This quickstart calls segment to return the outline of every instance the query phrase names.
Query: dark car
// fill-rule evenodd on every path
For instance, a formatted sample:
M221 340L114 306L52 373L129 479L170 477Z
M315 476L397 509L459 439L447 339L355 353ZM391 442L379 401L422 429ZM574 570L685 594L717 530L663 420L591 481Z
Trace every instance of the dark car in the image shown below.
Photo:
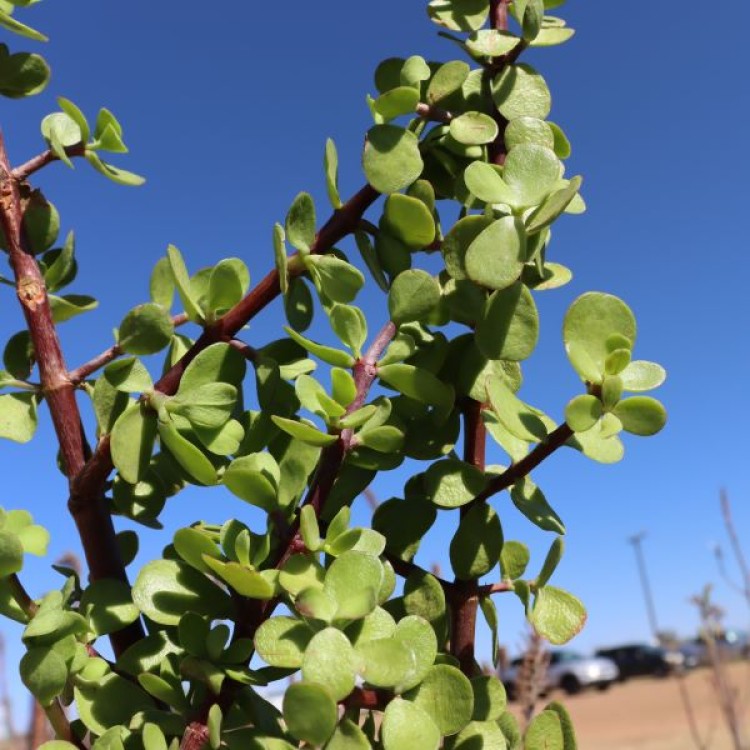
M615 662L619 668L621 680L636 676L666 676L673 672L681 666L682 654L670 652L663 648L642 644L628 644L615 647L597 650L596 655L604 658L608 658Z

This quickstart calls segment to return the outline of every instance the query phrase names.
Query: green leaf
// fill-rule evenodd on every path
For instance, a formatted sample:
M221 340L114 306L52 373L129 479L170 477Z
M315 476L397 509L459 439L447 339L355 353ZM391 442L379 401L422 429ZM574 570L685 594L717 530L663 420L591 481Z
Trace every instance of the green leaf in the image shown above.
M166 309L160 305L152 303L148 303L139 306L130 311L120 324L118 344L124 352L137 355L146 355L155 353L167 347L171 341L174 333L174 326L170 316Z
M182 256L179 250L173 245L169 245L167 249L167 257L179 296L186 313L191 321L200 323L203 322L203 312L200 307L191 285L190 278Z
M533 234L552 224L565 210L570 204L578 193L583 182L582 177L578 176L571 179L567 186L550 194L547 198L527 219L526 229L529 234Z
M580 395L571 400L566 407L565 412L565 420L570 427L576 432L584 432L592 428L603 414L602 402L594 396L590 395Z
M561 534L565 534L565 528L561 520L548 503L543 493L527 476L515 484L511 490L511 498L518 509L534 524L545 531L551 531Z
M620 373L624 390L632 392L641 392L651 390L660 386L666 379L666 370L656 363L640 360L630 362L628 366Z
M166 310L170 309L173 301L175 286L174 280L169 261L166 257L162 257L156 263L151 274L149 286L151 300L156 304L160 305Z
M95 634L101 636L121 630L139 618L139 612L131 598L130 586L122 581L111 579L100 579L90 584L88 588L82 594L80 609L86 615Z
M246 293L250 283L250 276L246 265L240 258L228 258L220 261L211 271L209 280L207 305L209 310L215 313L228 310L238 303Z
M506 691L504 685L496 676L488 675L482 675L471 679L474 696L474 711L471 719L476 722L496 722L506 709L507 703Z
M382 564L376 557L368 553L351 550L340 555L330 566L325 577L325 591L332 596L338 607L336 614L337 619L358 619L370 613L378 603L378 596L383 580L384 573Z
M325 686L336 701L342 700L354 689L357 670L357 659L354 650L346 636L339 630L332 628L326 628L315 635L310 641L305 651L302 664L302 676L305 681L319 683Z
M0 94L9 98L20 98L37 94L44 90L49 82L50 70L44 59L40 55L29 53L20 53L10 54L6 45L0 43ZM19 24L4 14L0 14L0 26L9 24Z
M399 86L383 93L377 99L373 101L372 106L374 113L380 117L375 119L381 123L385 123L400 116L414 113L419 102L419 91L411 86Z
M42 135L47 141L53 153L69 167L73 169L73 165L65 150L68 147L81 143L82 139L82 133L77 123L64 112L56 112L46 116L42 121L41 126Z
M551 109L551 96L544 78L530 65L521 63L509 66L494 79L492 86L492 94L495 104L502 115L509 121L522 116L534 117L543 120L547 118Z
M280 479L280 469L274 458L268 453L257 453L240 457L233 460L226 470L223 477L223 483L233 494L251 504L261 508L269 513L276 511L278 507L278 487Z
M658 433L665 426L667 419L666 411L663 406L658 400L645 396L635 396L619 402L614 408L613 413L621 422L624 430L633 434L643 436L650 436Z
M136 484L146 472L152 452L157 431L157 422L156 415L142 404L134 402L120 416L115 423L111 435L111 452L113 464L118 470L123 479L131 484Z
M273 571L265 571L259 572L249 566L234 562L225 563L218 559L208 556L204 556L203 560L209 568L235 592L241 596L254 599L269 600L273 598L276 592L273 580Z
M405 698L428 713L439 729L441 735L446 736L456 734L470 722L474 707L473 689L470 680L457 668L443 663L431 667L424 679L417 687L404 694Z
M499 518L496 513L489 505L480 504L470 508L460 521L458 529L450 543L450 558L452 567L458 579L469 580L480 578L490 572L498 562L503 544L503 536Z
M545 710L536 716L529 725L524 737L524 750L565 750L562 728L560 718L556 712Z
M309 445L322 447L335 443L339 436L324 433L320 431L310 423L284 418L272 414L271 418L275 425L294 438L300 440Z
M105 367L102 379L115 390L124 393L148 392L153 388L153 382L147 370L140 360L134 357L129 357L116 360Z
M425 491L435 505L445 508L455 508L468 504L486 488L487 481L483 473L477 468L470 464L452 458L448 458L432 464L424 475L424 485Z
M72 230L67 236L63 247L59 250L52 250L45 254L43 260L47 267L44 271L44 279L48 292L53 292L67 285L75 278L77 271L77 264L74 256L75 240Z
M305 263L316 286L324 295L334 302L345 303L351 303L364 284L364 276L358 269L349 263L333 255L315 255L305 257Z
M436 631L441 631L445 623L446 611L446 600L444 591L439 581L432 575L423 571L415 571L408 576L404 584L404 594L403 603L407 614L420 617L429 622Z
M587 618L586 611L582 603L573 595L560 589L549 586L544 586L537 591L533 608L529 617L530 622L540 635L555 645L565 644L581 631Z
M614 335L627 339L633 346L636 336L636 323L632 312L622 300L609 294L589 292L576 299L566 313L563 330L563 337L568 357L581 378L590 382L601 382L605 374L605 364L610 351L608 340Z
M506 160L502 178L513 196L511 205L517 208L525 208L538 205L544 201L557 185L561 175L561 164L554 152L545 146L529 143L517 146L508 153ZM556 211L560 203L567 205L573 197L565 193L562 197L557 199L545 213L539 223L544 226L547 218Z
M412 249L419 249L431 244L435 237L435 223L432 213L423 201L416 198L398 193L394 193L386 198L381 225L381 229L387 232Z
M530 555L528 547L523 543L516 541L506 541L501 552L500 561L503 578L514 580L519 578L523 575L530 560Z
M239 387L244 378L246 370L246 362L242 355L226 343L216 343L201 351L188 365L181 380L178 394L188 393L208 384L212 384L218 382L229 383Z
M37 427L37 396L32 393L12 393L0 396L0 438L8 439L20 443L27 443L33 438Z
M460 143L471 146L489 144L497 138L499 130L496 121L490 116L480 112L468 112L450 120L450 136Z
M334 209L338 209L343 205L340 196L338 185L338 156L336 147L334 141L329 138L326 142L324 165L326 176L326 184L329 201Z
M68 676L68 669L64 659L55 649L44 647L30 649L22 658L20 664L20 670L21 678L24 684L43 706L47 706L64 690Z
M292 277L289 281L289 285L288 290L284 298L284 306L286 317L292 329L299 331L303 331L308 328L312 320L314 309L314 305L312 295L308 286L302 277Z
M469 53L474 57L490 57L495 58L503 56L515 48L521 40L519 37L507 31L491 29L480 29L469 36L464 45Z
M431 0L428 6L428 13L431 19L439 25L453 31L476 31L486 24L490 6L489 0Z
M397 698L389 702L382 719L381 736L384 750L438 750L441 738L441 733L436 723L428 712L416 704L406 700Z
M180 433L173 422L158 422L158 431L161 443L166 447L177 462L195 481L205 485L213 485L217 483L217 475L215 467L199 448Z
M23 556L24 552L22 544L17 534L11 532L4 529L0 529L0 578L4 578L11 575L20 572L23 566Z
M72 294L68 295L58 296L49 294L48 297L54 323L63 323L79 315L98 307L98 301L87 295L76 295Z
M254 640L255 647L260 657L269 665L282 668L301 668L305 651L315 632L305 621L287 616L277 616L267 620L258 628Z
M499 422L514 436L527 442L539 442L547 438L547 427L540 413L516 397L503 378L493 377L487 380L487 393L494 414Z
M401 393L422 403L434 405L443 409L448 409L452 406L454 398L454 391L452 387L440 380L428 370L405 364L389 364L378 368L378 375L381 380Z
M371 746L365 734L356 723L349 719L343 719L336 728L331 738L325 747L325 750L371 750Z
M133 717L140 712L154 710L154 702L140 687L127 679L111 672L87 681L80 680L74 690L75 704L80 718L84 726L94 734L101 735L108 729L120 725L128 725Z
M504 135L505 143L508 150L525 143L534 143L554 150L555 140L551 126L544 120L534 117L522 116L511 121L506 128Z
M540 588L546 585L561 561L564 550L564 539L558 535L551 545L541 569L536 579L536 586Z
M426 322L437 307L440 302L441 293L439 284L435 278L427 272L420 269L413 269L401 272L394 280L388 293L388 304L390 317L397 325L413 321Z
M427 88L427 103L439 106L455 94L460 91L470 72L470 66L463 61L451 61L440 66L431 78Z
M302 192L296 196L290 208L285 221L286 238L291 245L302 252L309 252L314 244L316 231L316 217L313 199L308 193Z
M507 288L519 279L526 257L526 233L522 222L516 217L508 216L496 220L487 227L472 241L467 250L464 262L467 276L476 283L487 288L498 290Z
M59 96L57 102L63 112L77 124L80 131L82 142L87 143L90 136L90 129L87 121L82 111L71 101L65 97Z
M464 181L468 190L481 201L492 204L502 204L515 205L516 199L514 192L507 184L503 178L500 168L482 161L474 161L466 169L464 173Z
M85 157L90 164L99 172L115 183L126 186L139 186L145 183L145 178L129 171L116 167L113 165L105 162L92 150L85 151Z
M368 133L363 156L363 166L368 182L376 191L387 194L395 193L407 187L419 178L423 168L418 139L413 133L400 127L383 123L372 128Z
M461 219L453 226L444 239L441 248L447 272L455 279L459 280L467 278L465 266L465 259L468 249L474 241L492 222L482 215L471 215ZM497 173L487 164L483 165L489 168L493 175ZM474 162L474 164L484 164L481 162Z
M204 533L196 528L188 527L177 530L173 538L173 544L176 552L183 560L201 572L210 573L212 569L204 563L203 555L219 558L219 551L216 544Z
M354 352L355 356L359 357L367 336L367 323L363 312L357 307L335 303L329 311L329 320L334 331L339 339Z
M550 27L542 28L539 33L533 41L530 46L535 47L547 47L560 45L571 39L575 35L575 30L571 28L558 26L556 27Z
M515 361L521 361L528 358L536 347L539 334L539 316L532 294L524 284L517 282L504 289L495 291L487 301L482 317L477 323L476 332L476 343L479 349L490 360L501 359Z
M133 585L132 594L133 602L143 614L158 624L169 626L177 626L184 612L191 611L197 614L223 619L230 616L232 610L231 601L228 595L201 573L185 563L172 560L156 560L143 567Z
M423 680L430 668L434 664L438 651L438 645L435 631L429 621L419 615L409 615L399 620L393 637L407 645L414 656L414 667L410 679L401 682L399 686L402 691L413 688Z
M563 750L578 750L578 745L575 730L570 715L564 706L556 701L554 701L546 706L545 711L552 711L557 714L561 725L563 736Z
M338 711L336 702L328 690L320 684L307 682L299 682L293 684L286 690L283 701L283 715L288 730L296 739L316 745L323 745L332 735L336 726L338 715Z

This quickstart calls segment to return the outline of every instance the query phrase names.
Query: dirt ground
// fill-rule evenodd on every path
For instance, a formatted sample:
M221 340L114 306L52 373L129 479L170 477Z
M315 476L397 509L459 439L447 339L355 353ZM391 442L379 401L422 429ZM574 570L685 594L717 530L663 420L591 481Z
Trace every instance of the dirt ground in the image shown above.
M637 678L613 686L605 692L594 691L571 697L554 694L551 698L563 700L573 719L578 737L580 750L698 750L699 746L692 738L677 678ZM710 683L712 671L698 668L683 679L705 750L734 750L725 728L717 700ZM750 664L738 663L730 666L731 679L743 698L745 726L750 734Z

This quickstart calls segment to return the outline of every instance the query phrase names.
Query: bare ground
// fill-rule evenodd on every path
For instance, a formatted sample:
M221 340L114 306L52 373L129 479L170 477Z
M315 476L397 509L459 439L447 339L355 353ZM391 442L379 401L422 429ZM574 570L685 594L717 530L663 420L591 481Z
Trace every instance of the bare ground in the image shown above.
M699 746L692 737L677 678L639 678L615 685L605 692L588 692L572 697L555 695L551 698L562 700L572 716L578 737L580 750L699 750L734 750L723 721L718 702L711 683L711 670L700 669L687 674L683 683L689 698L703 745ZM730 666L731 679L742 699L742 713L748 738L750 738L750 664L737 663Z

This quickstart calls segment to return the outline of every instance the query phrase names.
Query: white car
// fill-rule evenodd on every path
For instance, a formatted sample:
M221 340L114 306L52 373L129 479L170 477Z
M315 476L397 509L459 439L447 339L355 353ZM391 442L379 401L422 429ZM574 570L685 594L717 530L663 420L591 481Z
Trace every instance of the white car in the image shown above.
M603 691L619 678L619 668L610 658L588 657L572 651L564 650L554 650L549 655L549 666L547 667L544 687L541 692L546 693L559 688L570 694L575 694L588 687L595 687ZM519 658L512 661L510 667L504 670L501 678L506 688L509 698L513 699L517 693L516 679L523 660Z

